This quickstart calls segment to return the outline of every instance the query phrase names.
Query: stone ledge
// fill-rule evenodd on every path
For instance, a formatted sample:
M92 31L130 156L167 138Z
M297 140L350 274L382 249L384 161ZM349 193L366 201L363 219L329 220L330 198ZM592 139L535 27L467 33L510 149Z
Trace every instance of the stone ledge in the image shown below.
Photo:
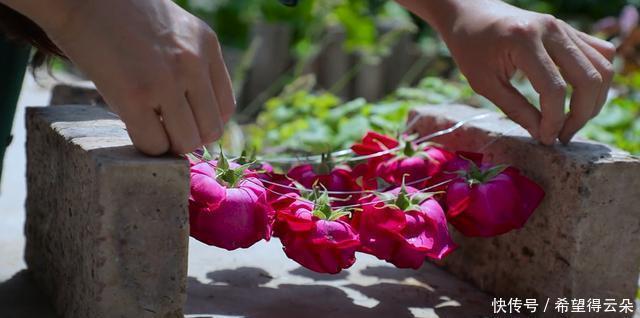
M492 239L466 238L454 232L454 239L462 246L446 259L445 266L451 272L472 282L484 290L506 297L541 298L551 297L635 299L640 263L640 159L624 152L599 143L583 140L573 141L570 146L556 145L548 148L532 140L522 128L496 114L480 120L470 122L454 132L434 139L452 149L483 152L488 162L513 164L542 186L547 194L542 204L523 229ZM409 121L416 120L413 130L421 135L429 134L489 111L461 105L423 106L412 111Z
M27 113L27 168L28 186L25 259L36 281L50 297L58 313L65 317L181 317L186 291L188 235L187 202L189 190L188 165L184 160L172 157L151 158L141 155L133 148L122 123L113 115L100 108L91 106L57 106L42 108L28 108Z

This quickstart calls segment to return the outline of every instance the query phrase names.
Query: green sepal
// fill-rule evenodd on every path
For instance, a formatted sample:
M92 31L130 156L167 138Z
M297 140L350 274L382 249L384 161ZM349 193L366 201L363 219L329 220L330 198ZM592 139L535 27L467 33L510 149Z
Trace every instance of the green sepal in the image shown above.
M335 221L345 216L350 216L351 214L352 213L345 210L339 209L340 210L335 210L328 219L330 221Z
M257 161L257 156L255 148L247 146L246 146L241 153L241 154L235 162L239 164L251 163L255 164Z
M187 153L186 156L190 162L201 163L199 162L204 162L204 159L201 159L197 157L197 156L192 153Z
M385 189L391 186L392 184L388 182L382 178L381 177L377 177L376 180L377 185L377 189Z
M417 192L413 194L411 194L410 199L412 203L412 204L416 204L418 205L429 199L433 197L438 192Z
M336 209L334 210L331 206L331 199L328 194L328 193L325 189L314 201L314 206L313 215L321 219L330 221L334 221L344 216L350 216L351 212L347 211L344 209Z
M489 181L497 176L506 170L509 166L504 164L500 164L490 168L483 172L483 178L484 182Z
M217 168L225 170L229 168L229 163L225 156L221 144L220 146L220 152L219 157L217 163Z
M230 165L223 152L220 148L220 154L217 162L216 169L216 179L227 186L233 188L237 186L238 182L243 179L245 175L245 171L251 167L255 163L247 163L233 169L230 168Z
M469 186L473 186L477 184L483 184L491 180L506 170L510 166L502 164L497 165L483 171L475 162L467 158L463 157L462 158L468 161L470 165L470 167L468 171L461 170L456 172L457 173L466 179ZM464 172L461 174L460 172Z
M208 150L207 148L203 146L202 148L203 152L202 158L206 161L210 161L213 160L213 156L212 155ZM221 150L222 152L222 146L220 146Z
M412 142L410 141L405 141L405 144L403 148L403 152L402 154L407 157L413 157L416 153L417 152Z

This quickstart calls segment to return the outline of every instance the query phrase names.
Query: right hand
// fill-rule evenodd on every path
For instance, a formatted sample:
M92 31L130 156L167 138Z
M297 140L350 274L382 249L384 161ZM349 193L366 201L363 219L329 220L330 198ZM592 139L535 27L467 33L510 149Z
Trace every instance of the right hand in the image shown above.
M567 144L576 133L590 119L597 115L606 101L608 91L614 74L611 63L616 51L612 44L585 34L552 16L519 9L499 0L449 0L427 1L396 0L424 18L436 28L442 36L460 69L476 92L488 98L504 111L511 119L527 129L532 136L547 145L555 144L556 138ZM511 79L517 69L522 70L540 96L540 111L535 107L517 90L511 85ZM565 115L566 81L572 86L570 111Z
M66 0L76 2L74 10L66 14L65 22L54 24L41 24L50 37L78 68L84 72L94 83L112 109L121 117L136 148L149 155L159 155L170 151L179 154L191 152L201 145L213 142L222 136L224 123L229 120L235 109L235 101L230 80L216 35L204 22L193 16L169 0Z

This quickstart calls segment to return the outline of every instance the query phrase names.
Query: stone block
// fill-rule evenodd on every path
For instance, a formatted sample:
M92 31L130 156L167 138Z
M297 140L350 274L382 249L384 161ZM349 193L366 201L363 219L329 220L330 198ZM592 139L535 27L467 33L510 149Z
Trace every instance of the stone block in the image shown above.
M50 298L59 315L65 317L181 317L186 294L188 235L188 217L189 169L186 161L176 157L149 158L137 152L133 147L122 122L102 108L89 106L58 106L42 108L28 108L26 117L27 131L27 170L28 186L25 259L35 280Z
M524 228L493 238L466 238L455 232L454 239L461 247L447 258L444 265L451 272L472 282L483 290L502 296L545 299L558 297L577 298L613 298L619 301L624 298L635 299L640 263L640 159L606 145L581 139L576 140L567 146L559 144L549 147L539 144L530 138L525 130L496 113L484 118L468 122L459 129L433 140L452 149L482 152L488 162L510 164L520 169L545 189L546 197ZM409 122L414 124L412 131L425 135L450 127L457 123L490 111L459 105L417 107L411 114Z

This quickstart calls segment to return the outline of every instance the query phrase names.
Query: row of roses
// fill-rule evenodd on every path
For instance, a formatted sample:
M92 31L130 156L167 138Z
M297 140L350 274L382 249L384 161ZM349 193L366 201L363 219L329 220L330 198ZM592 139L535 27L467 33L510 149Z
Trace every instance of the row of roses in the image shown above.
M473 153L453 153L434 145L418 144L410 140L398 140L385 135L371 132L351 148L354 153L367 159L353 166L333 166L326 161L319 165L304 164L294 167L285 174L276 173L268 163L246 163L242 165L228 161L222 156L216 161L193 161L191 169L191 195L189 201L191 235L202 242L230 250L248 247L263 239L268 240L274 235L280 238L287 256L311 270L324 273L337 273L355 262L355 252L368 253L402 268L419 268L427 258L440 260L456 248L447 226L447 221L464 235L488 237L499 235L523 226L544 197L544 190L513 167L482 163L482 155Z

